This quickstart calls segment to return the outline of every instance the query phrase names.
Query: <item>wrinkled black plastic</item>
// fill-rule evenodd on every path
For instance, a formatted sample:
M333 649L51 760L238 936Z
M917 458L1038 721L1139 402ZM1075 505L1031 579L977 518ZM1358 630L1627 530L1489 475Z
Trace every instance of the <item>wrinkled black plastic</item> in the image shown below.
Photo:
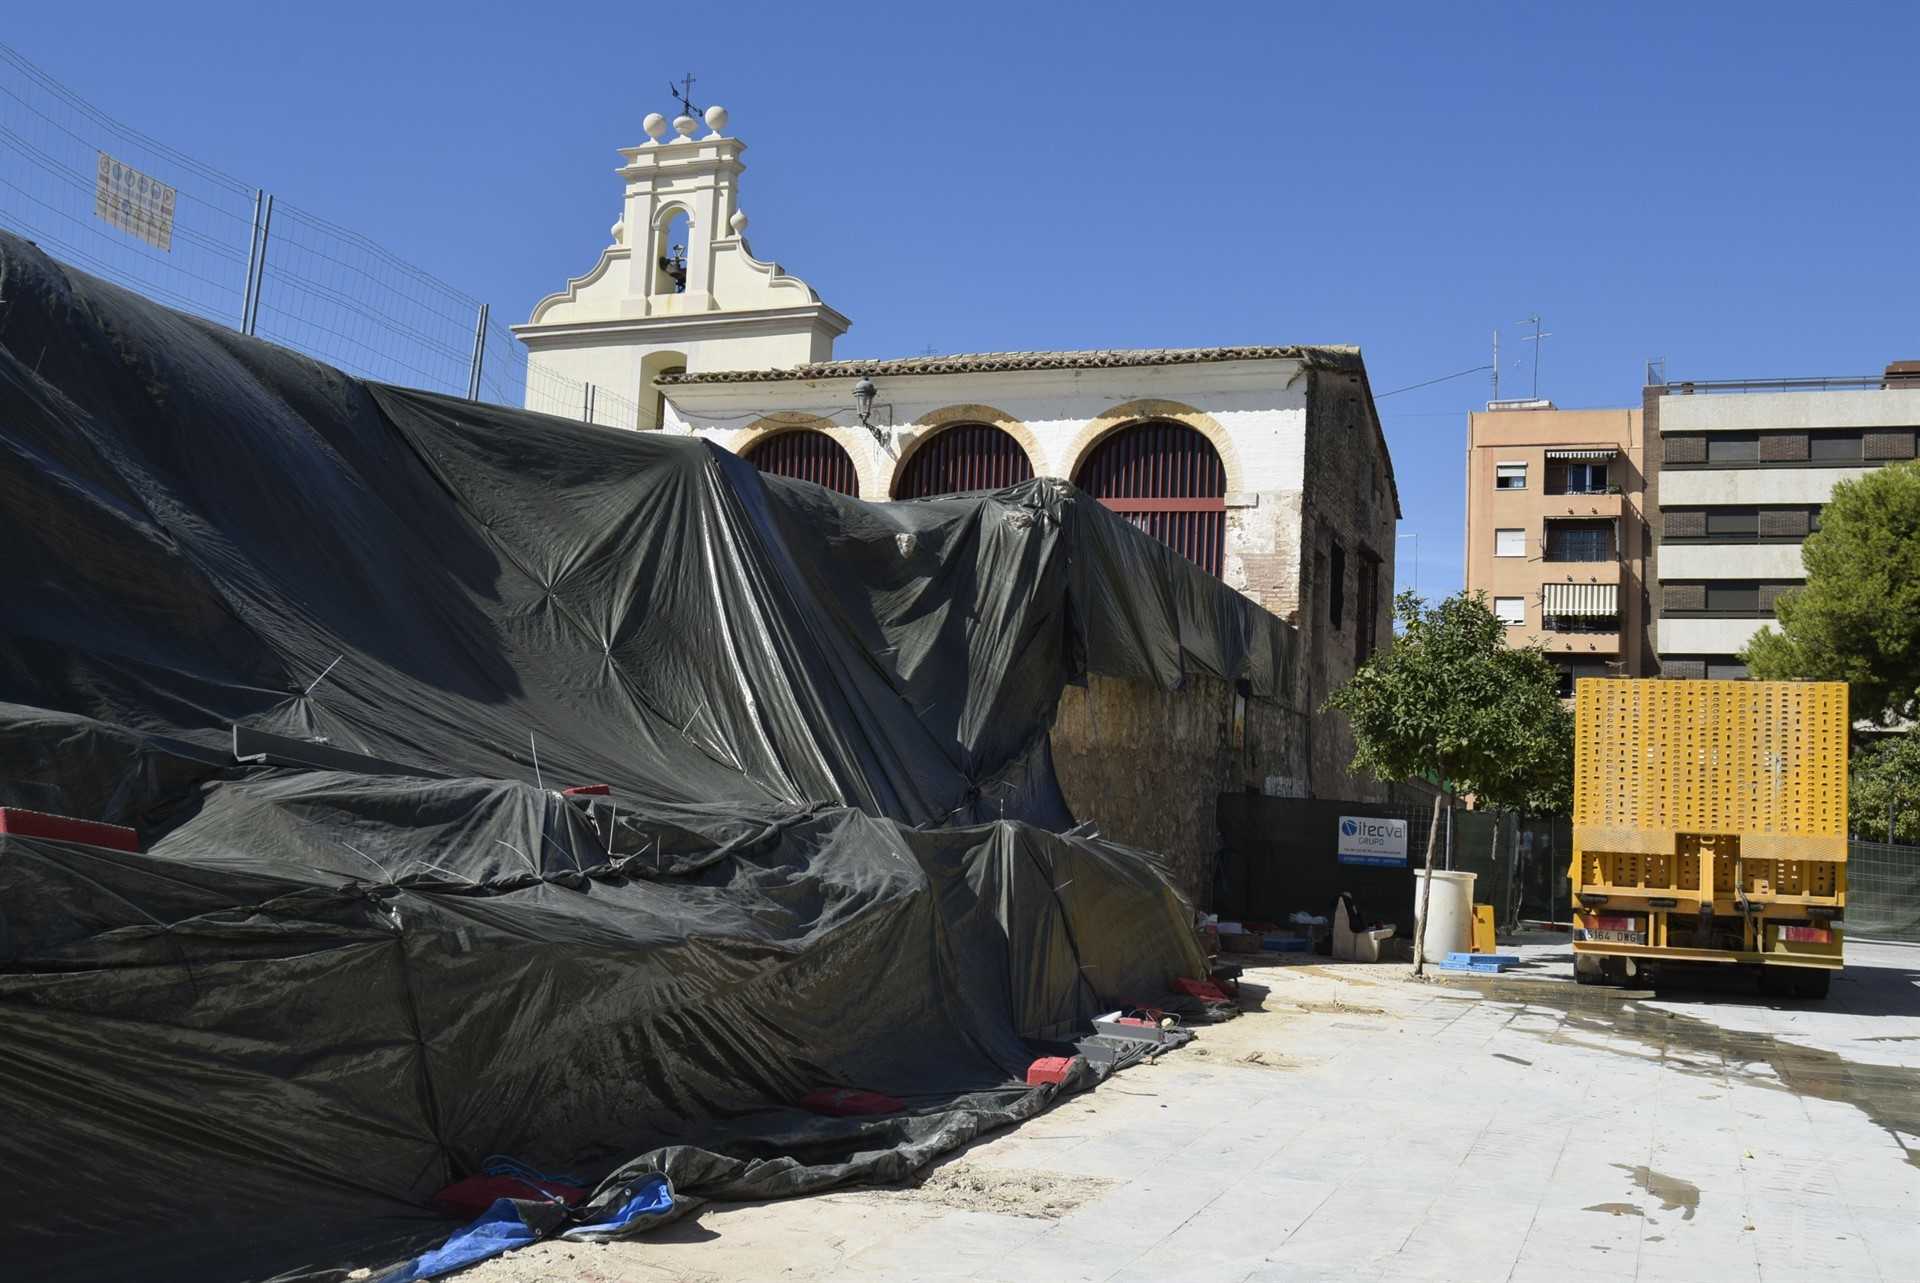
M698 440L605 430L361 381L62 269L28 245L0 234L0 701L0 803L137 826L142 854L0 837L0 1245L11 1278L326 1276L445 1233L425 1201L493 1152L593 1176L668 1168L689 1197L760 1197L909 1174L938 1151L1042 1109L1057 1089L1019 1085L1036 1044L1066 1039L1103 1005L1151 998L1202 965L1182 902L1151 855L1059 831L1072 823L1050 770L1046 732L1063 685L1094 671L1170 686L1197 671L1282 693L1287 628L1058 481L917 504L872 505L773 478ZM227 745L235 723L420 768L444 779L235 764ZM868 1121L815 1119L789 1105L822 1084L861 1087L906 1099L908 1115ZM559 786L605 782L611 798L563 800Z

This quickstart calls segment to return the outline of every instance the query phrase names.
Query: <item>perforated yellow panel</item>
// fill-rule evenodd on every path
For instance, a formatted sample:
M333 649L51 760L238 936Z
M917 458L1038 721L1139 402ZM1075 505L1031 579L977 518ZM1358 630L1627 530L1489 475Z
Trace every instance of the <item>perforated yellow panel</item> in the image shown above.
M1577 682L1574 823L1599 828L1709 834L1844 838L1847 802L1847 690L1844 683L1794 683L1587 679Z

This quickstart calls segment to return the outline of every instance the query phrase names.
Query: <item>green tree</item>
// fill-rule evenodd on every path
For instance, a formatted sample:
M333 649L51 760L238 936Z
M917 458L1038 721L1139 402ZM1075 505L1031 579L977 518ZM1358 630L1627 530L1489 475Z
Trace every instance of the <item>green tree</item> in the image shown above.
M1854 717L1887 721L1913 715L1920 692L1920 462L1897 464L1837 485L1821 516L1821 528L1809 536L1802 548L1806 585L1783 595L1777 606L1779 628L1765 627L1749 642L1744 658L1754 677L1769 680L1840 680L1848 682Z
M1448 783L1436 798L1426 851L1427 876L1415 920L1415 975L1424 972L1423 942L1442 807L1452 809L1455 789L1507 808L1533 810L1560 805L1571 789L1571 716L1556 695L1557 674L1540 649L1508 647L1504 628L1488 607L1484 595L1462 592L1430 608L1415 593L1400 594L1395 604L1400 631L1390 647L1377 652L1327 702L1350 719L1357 746L1352 768L1393 783L1425 774Z
M1849 797L1849 830L1865 840L1909 842L1920 841L1920 737L1910 733L1885 736L1856 750L1850 762Z

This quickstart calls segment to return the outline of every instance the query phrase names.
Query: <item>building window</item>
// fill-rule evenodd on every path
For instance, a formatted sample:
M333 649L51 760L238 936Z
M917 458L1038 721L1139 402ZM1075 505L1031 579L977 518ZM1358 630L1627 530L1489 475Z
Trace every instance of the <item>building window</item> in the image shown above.
M1603 519L1596 521L1551 521L1547 523L1545 560L1551 562L1602 562L1612 560L1612 521Z
M1843 463L1850 462L1857 463L1863 461L1863 437L1858 433L1818 433L1809 435L1808 448L1808 459L1814 462Z
M1496 464L1495 488L1501 490L1520 490L1526 488L1526 474L1527 466L1524 462Z
M1759 606L1759 584L1752 582L1720 581L1705 584L1705 610L1712 612L1736 612L1750 615L1758 612Z
M1604 462L1586 462L1571 461L1548 463L1547 493L1559 495L1588 495L1605 493L1609 486L1609 465Z
M1339 542L1333 542L1330 548L1329 604L1328 617L1329 624L1336 630L1342 627L1344 608L1345 549Z
M1544 615L1543 626L1547 632L1562 634L1611 634L1620 632L1619 615Z
M1706 511L1706 532L1709 537L1724 539L1757 539L1759 518L1757 509L1722 509Z
M1711 463L1759 462L1759 445L1757 433L1714 433L1707 435L1707 460Z
M1707 680L1746 680L1750 678L1749 668L1743 663L1731 660L1725 661L1708 660L1705 665L1705 675Z
M1496 617L1501 623L1510 626L1518 626L1526 624L1524 598L1513 595L1513 597L1494 597L1493 602L1493 610Z
M1358 572L1356 638L1356 663L1364 663L1376 647L1379 606L1378 598L1381 560L1369 551L1362 549Z
M1494 556L1499 557L1524 557L1526 553L1526 544L1525 531L1521 529L1496 529Z

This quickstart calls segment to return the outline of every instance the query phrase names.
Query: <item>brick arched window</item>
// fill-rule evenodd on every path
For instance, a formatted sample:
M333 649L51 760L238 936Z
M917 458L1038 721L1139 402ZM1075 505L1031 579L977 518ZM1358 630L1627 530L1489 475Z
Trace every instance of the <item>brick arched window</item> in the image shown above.
M894 499L913 499L982 490L996 490L1031 479L1034 473L1030 460L1018 441L1002 429L983 423L958 423L940 430L909 457L893 487Z
M1134 525L1162 541L1212 575L1221 575L1224 557L1226 473L1224 464L1212 443L1196 429L1172 420L1148 420L1119 429L1100 443L1081 464L1074 483Z
M849 496L857 496L859 487L855 465L850 455L831 437L817 430L806 429L780 432L762 439L745 450L742 457L766 473L813 482Z

